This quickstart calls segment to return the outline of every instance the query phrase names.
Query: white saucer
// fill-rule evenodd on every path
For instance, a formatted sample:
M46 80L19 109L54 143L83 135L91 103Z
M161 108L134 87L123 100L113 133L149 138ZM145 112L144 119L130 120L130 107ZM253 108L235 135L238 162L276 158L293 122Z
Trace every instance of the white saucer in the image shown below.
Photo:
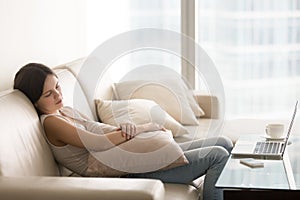
M286 138L283 136L279 138L272 138L269 136L263 136L262 137L267 139L265 140L274 140L278 141L283 140Z

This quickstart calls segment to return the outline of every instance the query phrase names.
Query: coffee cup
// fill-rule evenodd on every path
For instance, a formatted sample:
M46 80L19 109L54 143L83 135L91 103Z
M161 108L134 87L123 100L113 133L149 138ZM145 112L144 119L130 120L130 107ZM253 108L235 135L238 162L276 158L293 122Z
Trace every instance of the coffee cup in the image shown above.
M283 134L284 130L284 125L282 124L267 124L266 127L266 134L271 138L281 138Z

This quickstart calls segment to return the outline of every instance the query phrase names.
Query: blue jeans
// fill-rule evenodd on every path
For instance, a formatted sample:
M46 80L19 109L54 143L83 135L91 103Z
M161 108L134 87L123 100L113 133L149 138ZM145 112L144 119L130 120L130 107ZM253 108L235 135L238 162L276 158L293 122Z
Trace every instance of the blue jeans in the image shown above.
M187 184L200 177L205 175L204 185L203 192L203 196L204 200L215 199L222 199L223 197L222 190L215 188L215 184L226 162L231 151L233 146L231 141L224 137L214 137L212 138L195 140L190 142L181 143L180 146L184 151L185 156L189 160L189 164L166 170L144 173L134 174L130 174L125 177L140 178L149 178L158 179L164 182L171 183L180 183Z

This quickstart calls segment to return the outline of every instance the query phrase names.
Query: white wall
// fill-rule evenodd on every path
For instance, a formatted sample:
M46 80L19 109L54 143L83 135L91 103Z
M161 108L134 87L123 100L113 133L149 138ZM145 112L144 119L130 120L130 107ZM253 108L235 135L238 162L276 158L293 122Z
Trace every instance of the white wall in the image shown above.
M86 56L86 0L0 0L0 87L0 91L12 87L13 78L18 69L29 62L40 62L49 66L53 66L74 60L80 57Z
M130 21L132 10L130 10L130 6L133 2L130 0L86 0L87 15L86 16L87 38L87 51L91 52L104 42L109 39L115 36L124 32L129 31L135 28L130 25Z

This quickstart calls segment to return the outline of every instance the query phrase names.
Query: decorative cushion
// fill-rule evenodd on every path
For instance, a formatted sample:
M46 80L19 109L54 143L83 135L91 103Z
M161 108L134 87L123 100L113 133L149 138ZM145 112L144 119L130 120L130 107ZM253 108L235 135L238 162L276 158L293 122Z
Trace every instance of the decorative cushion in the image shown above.
M174 137L180 136L188 133L188 131L179 123L163 110L162 110L160 106L153 101L144 99L119 100L103 100L97 99L96 101L95 99L97 114L101 122L115 126L117 126L122 123L129 122L133 123L138 125L147 123L152 122L162 125L167 129L171 130Z
M121 176L130 173L142 173L171 168L187 164L188 162L182 150L174 140L170 131L155 131L153 132L146 132L138 135L132 139L106 151L98 152L93 152L91 153L88 161L89 165L87 172L87 176Z
M182 124L187 125L197 125L198 123L195 114L196 113L198 117L204 114L203 110L198 106L193 97L182 85L181 83L175 80L169 79L170 80L150 81L139 80L133 81L127 81L113 84L113 88L114 92L116 98L120 100L137 99L146 99L155 101L156 103L176 120ZM191 108L190 101L192 105Z

